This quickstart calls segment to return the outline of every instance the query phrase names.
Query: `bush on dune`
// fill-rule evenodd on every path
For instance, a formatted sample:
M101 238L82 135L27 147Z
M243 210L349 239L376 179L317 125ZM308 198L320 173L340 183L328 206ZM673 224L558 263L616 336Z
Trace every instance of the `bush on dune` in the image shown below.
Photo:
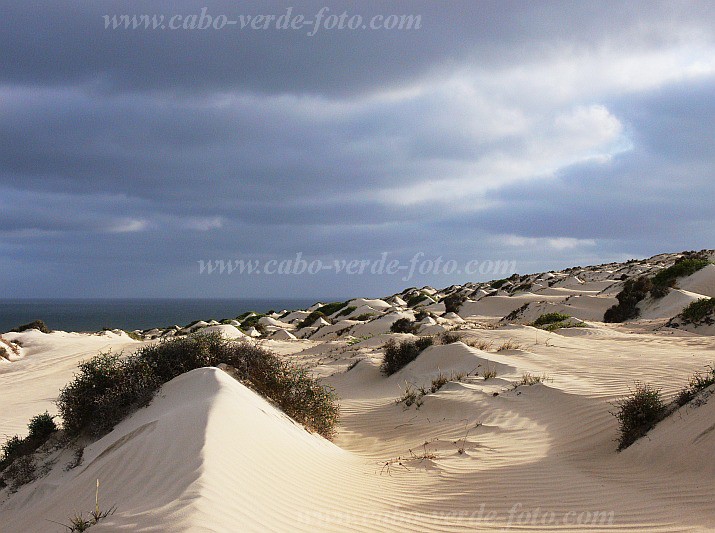
M637 318L639 314L638 303L646 297L653 286L652 280L644 276L634 279L629 279L625 282L622 290L616 297L619 303L613 306L606 311L604 315L604 322L617 323L632 319Z
M619 420L620 434L618 450L622 450L629 446L655 426L662 419L666 409L661 397L660 390L643 383L636 383L635 390L632 390L630 396L616 403L617 411L612 414Z
M669 289L675 286L677 278L689 276L710 264L709 260L696 254L678 259L673 265L658 272L652 279L651 295L655 298L659 298L667 295Z
M420 353L433 344L433 339L430 337L424 337L414 340L409 340L398 343L391 339L385 344L385 355L381 366L381 370L385 375L389 376L403 368L418 357Z
M272 400L288 415L308 428L328 438L332 436L338 417L338 407L334 393L322 385L303 368L294 366L268 351L247 342L226 340L218 332L165 340L153 345L142 347L133 354L124 358L114 354L101 354L81 364L72 382L63 388L57 401L64 427L70 436L86 434L96 436L106 433L135 409L150 402L154 394L163 384L184 373L195 369L224 363L235 368L235 376L258 393Z
M17 327L11 330L11 332L23 332L32 329L36 329L43 333L49 334L53 331L41 320L36 320L34 321Z

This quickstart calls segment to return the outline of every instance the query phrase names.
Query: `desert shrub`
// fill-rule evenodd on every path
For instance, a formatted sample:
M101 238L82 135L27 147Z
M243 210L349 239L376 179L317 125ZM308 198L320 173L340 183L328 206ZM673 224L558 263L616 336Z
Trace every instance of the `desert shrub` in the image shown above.
M506 283L510 280L506 278L498 280L497 280L491 283L490 287L494 289L498 289L500 288Z
M322 313L327 316L332 315L346 306L348 302L347 301L343 302L335 302L326 304L318 308L316 311Z
M299 329L310 326L319 319L322 318L327 319L325 320L330 321L325 313L324 313L319 310L314 310L302 320L298 323L297 328Z
M677 278L691 275L706 266L710 263L706 258L698 257L695 253L694 256L688 256L678 259L675 264L658 272L652 279L651 295L655 298L666 296L669 288L674 287Z
M1 345L0 346L0 357L8 359L9 357L9 355L5 347Z
M250 316L244 317L243 320L240 320L240 326L244 331L249 329L254 326L257 329L262 328L266 329L264 325L258 323L259 320L267 315L262 313L258 314L250 314L249 312Z
M616 297L619 303L613 306L606 311L604 315L604 322L617 323L636 318L639 314L638 303L646 297L653 286L652 280L644 276L634 279L630 279L625 282L622 290Z
M514 310L505 316L502 320L509 321L513 321L519 319L528 308L530 304L528 301L518 308Z
M619 420L620 435L618 445L619 450L624 449L643 436L661 420L665 409L659 389L654 388L647 384L636 383L635 390L631 390L631 395L616 403L617 411L612 414Z
M532 326L539 327L555 323L562 322L572 317L568 314L558 313L548 313L540 315L533 323Z
M445 331L439 335L439 339L440 343L446 345L458 342L462 339L457 333L449 331Z
M63 388L57 401L65 430L72 436L83 434L98 436L108 431L137 407L148 403L160 386L181 374L199 368L226 363L236 369L236 376L260 394L271 399L287 414L310 429L327 437L331 436L338 417L338 409L334 393L309 375L306 369L292 365L270 352L247 342L225 340L217 332L163 340L156 344L141 347L133 354L125 358L112 354L101 354L79 365L79 371L71 382Z
M385 344L385 354L383 362L381 366L381 371L388 376L393 374L403 368L409 363L417 358L422 351L433 344L433 339L430 337L424 337L414 340L409 340L398 343L391 339Z
M29 438L34 439L41 439L45 440L58 429L54 421L54 417L47 412L34 416L30 421L28 425L29 433Z
M414 307L419 304L426 301L430 302L432 301L432 297L426 293L422 291L409 297L406 302L408 307Z
M410 319L405 317L397 320L390 326L390 331L394 333L415 333L420 327L414 321Z
M30 329L36 329L43 333L50 333L53 331L47 327L45 323L41 320L36 320L34 321L17 327L11 330L13 332L23 332Z
M15 491L23 485L31 482L36 479L36 467L34 459L31 455L23 455L17 459L4 470L3 474L3 478L9 487L11 491Z
M690 303L681 313L681 317L686 324L698 324L703 323L712 324L714 323L713 316L715 313L715 298L703 298Z
M420 321L432 315L429 312L423 309L419 309L415 314L415 321Z
M350 314L358 308L355 306L348 306L344 308L336 315L336 317L346 316Z
M459 293L452 293L446 297L442 300L445 305L445 312L449 313L450 312L458 313L461 307L467 299L466 296Z
M355 317L354 316L354 320L361 321L367 321L372 319L375 315L372 313L364 313Z
M32 454L40 447L47 442L49 438L57 429L52 416L46 412L32 418L28 425L29 435L22 439L16 435L8 439L2 446L2 455L0 458L0 471L3 471L19 458Z
M706 373L697 372L691 377L687 386L678 393L675 400L677 405L682 406L691 401L700 391L709 387L715 383L715 366L709 366Z

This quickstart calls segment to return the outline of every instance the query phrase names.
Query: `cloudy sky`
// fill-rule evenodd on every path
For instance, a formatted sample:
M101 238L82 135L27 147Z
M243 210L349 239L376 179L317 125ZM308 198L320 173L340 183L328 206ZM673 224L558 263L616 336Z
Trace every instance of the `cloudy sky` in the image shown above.
M328 270L316 275L200 275L200 260L280 261L301 255L309 261L376 260L384 253L406 264L416 253L465 265L469 261L511 261L524 273L715 246L715 5L712 1L546 2L507 1L393 2L43 2L0 1L0 297L311 297L388 294L413 285L441 285L502 277L488 274L428 273L403 282L402 275L349 275ZM242 15L302 15L308 20L346 12L365 21L394 14L420 15L419 29L317 29L239 29L239 24L204 30L105 29L105 15L142 14L189 17L206 5L208 15L236 20Z

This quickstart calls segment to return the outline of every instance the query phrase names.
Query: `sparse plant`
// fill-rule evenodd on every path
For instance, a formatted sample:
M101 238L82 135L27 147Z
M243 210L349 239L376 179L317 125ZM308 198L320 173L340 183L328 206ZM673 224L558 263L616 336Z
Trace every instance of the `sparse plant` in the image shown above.
M83 460L84 451L84 447L79 447L74 452L72 461L65 466L65 471L68 471L77 467L81 465Z
M615 403L617 411L612 413L619 421L620 436L618 443L618 450L622 450L629 446L655 426L662 418L665 411L665 406L661 397L660 389L656 389L647 384L636 382L635 389L631 389L631 395Z
M446 384L450 381L445 374L440 372L438 376L432 379L431 385L429 389L431 393L435 393L438 391Z
M526 371L522 376L521 380L515 385L518 386L523 385L530 386L539 383L543 383L548 380L548 376L546 374L538 375L534 375Z
M359 321L368 321L375 317L375 313L364 313L354 317L354 320Z
M511 339L510 339L500 345L497 349L497 352L505 351L510 350L516 350L521 349L521 345L517 343Z
M415 403L418 399L418 393L411 384L408 383L407 382L402 396L395 401L396 404L404 403L406 407L409 407Z
M491 369L487 368L482 372L482 376L485 381L496 377L497 373L495 369Z
M95 509L89 513L89 518L85 519L82 513L75 512L73 516L69 518L70 523L67 524L51 521L66 528L70 533L87 531L91 526L98 524L102 520L113 514L116 510L116 505L105 511L100 510L98 495L100 483L97 478L95 498Z
M491 349L493 345L493 341L484 339L467 339L462 341L469 346L476 348L483 351L487 351Z

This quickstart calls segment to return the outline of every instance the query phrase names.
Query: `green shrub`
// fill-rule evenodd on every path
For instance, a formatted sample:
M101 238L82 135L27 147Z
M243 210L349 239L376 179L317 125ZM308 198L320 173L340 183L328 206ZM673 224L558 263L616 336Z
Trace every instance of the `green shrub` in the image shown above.
M259 320L268 315L264 314L254 314L248 313L252 316L243 317L245 318L239 322L241 322L241 327L244 331L250 329L252 326L259 330L259 327L263 327L263 325L258 323Z
M327 316L333 315L333 314L347 306L347 301L343 302L335 302L324 305L320 307L315 311L322 313Z
M29 433L29 438L34 439L40 439L45 440L58 429L54 421L54 417L47 412L34 416L30 421L28 425Z
M299 329L313 325L314 322L321 318L323 318L329 321L327 317L324 313L319 310L314 310L301 321L298 323L297 328Z
M358 308L354 306L348 306L341 310L336 316L337 319L337 317L346 316L350 314Z
M367 321L372 319L375 315L372 313L366 313L359 315L356 317L354 317L354 320L361 321Z
M36 329L43 333L50 333L53 331L47 327L45 323L41 320L36 320L34 321L17 327L11 330L13 332L23 332L30 329Z
M620 431L618 450L624 449L643 436L661 420L665 411L665 407L659 389L654 389L650 385L637 382L629 397L616 402L617 411L613 415L618 419Z
M644 276L634 279L629 279L625 282L622 290L616 297L619 303L613 306L606 311L604 315L604 322L617 323L636 318L640 314L637 306L640 301L644 299L652 288L653 284L651 280Z
M385 355L381 367L381 371L388 376L393 374L403 368L409 363L417 358L422 351L433 344L433 339L430 337L423 337L415 340L409 340L398 343L391 339L385 344Z
M411 319L404 317L406 318L401 318L392 323L390 327L390 331L394 333L415 333L419 329L419 325Z
M651 290L651 295L655 298L661 297L666 295L669 288L674 287L677 278L689 276L708 265L710 263L707 259L700 257L695 254L695 256L688 256L678 259L675 264L658 272L652 279L653 286Z
M500 288L506 283L510 280L506 278L498 280L497 280L491 283L491 288L495 289L499 289Z
M699 324L703 323L708 324L714 324L713 316L715 313L715 298L702 298L689 304L681 313L681 317L686 324Z
M292 365L268 351L247 342L226 340L218 332L163 340L153 345L143 346L125 359L113 354L101 354L79 365L79 373L75 374L73 381L63 388L57 401L64 427L70 436L85 434L98 436L108 431L137 407L147 404L161 385L182 374L197 368L213 366L224 363L235 368L237 377L260 394L271 399L287 414L310 429L328 437L332 436L338 417L338 407L334 393L309 375L306 369Z
M532 326L539 327L547 325L565 321L571 318L571 316L567 314L553 312L540 315L533 323Z
M2 455L0 458L0 471L4 470L19 459L32 454L47 441L52 434L58 430L51 415L46 412L32 418L28 425L29 435L22 439L16 435L8 439L2 446Z

